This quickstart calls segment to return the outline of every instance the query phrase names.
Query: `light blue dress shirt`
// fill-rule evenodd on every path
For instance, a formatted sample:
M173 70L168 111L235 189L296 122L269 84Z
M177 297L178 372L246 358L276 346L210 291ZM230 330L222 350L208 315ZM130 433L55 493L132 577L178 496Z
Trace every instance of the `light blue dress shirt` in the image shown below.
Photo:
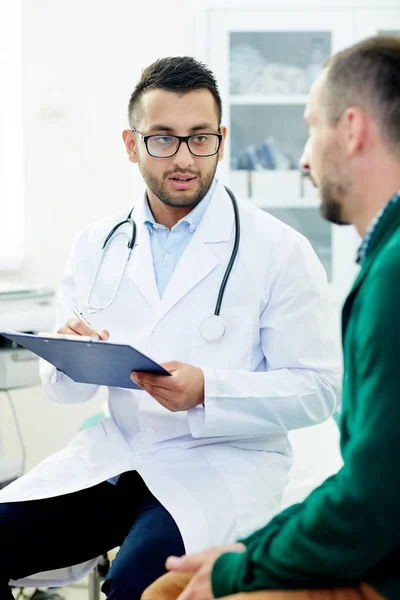
M207 194L195 207L190 213L179 221L170 229L163 225L156 223L147 200L145 201L144 214L144 224L149 228L154 270L155 276L160 298L161 299L165 291L169 281L185 249L189 243L192 235L194 234L210 202L216 186L216 181L214 180Z

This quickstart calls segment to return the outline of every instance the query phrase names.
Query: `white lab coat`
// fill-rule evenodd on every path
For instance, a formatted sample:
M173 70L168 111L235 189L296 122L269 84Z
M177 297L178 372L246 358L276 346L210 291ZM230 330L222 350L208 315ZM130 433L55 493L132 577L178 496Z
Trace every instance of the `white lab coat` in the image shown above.
M127 470L137 469L151 491L173 516L181 532L188 553L216 544L231 542L264 525L278 511L291 462L288 431L320 423L332 415L338 405L341 357L331 327L332 321L325 272L307 240L291 228L247 202L240 203L241 243L223 301L221 313L227 327L223 339L205 342L199 331L203 319L213 313L217 295L233 247L234 217L231 202L222 185L218 184L206 213L181 258L160 301L154 274L148 228L143 223L143 197L136 203L133 216L137 225L137 240L116 301L109 309L90 316L93 327L109 329L112 341L130 343L157 361L179 360L202 367L205 380L205 404L186 412L170 413L145 392L114 388L109 389L109 416L94 428L80 432L66 448L56 453L0 493L0 502L22 501L51 497L87 488ZM126 216L130 208L100 221L77 235L60 290L57 322L59 327L71 317L70 303L83 310L104 240L111 228ZM86 401L96 393L97 386L76 383L47 363L42 366L42 379L47 392L54 401L73 404ZM123 266L126 238L118 234L107 255L96 289L94 303L106 303ZM48 585L61 585L81 577L94 562L36 576L17 583Z

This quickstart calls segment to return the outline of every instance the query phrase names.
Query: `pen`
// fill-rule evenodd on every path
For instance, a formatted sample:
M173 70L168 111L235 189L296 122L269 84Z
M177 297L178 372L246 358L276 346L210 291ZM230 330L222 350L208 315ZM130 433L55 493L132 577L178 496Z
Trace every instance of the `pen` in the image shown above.
M83 315L74 305L70 305L70 307L76 317L89 328L90 328L92 332L96 335L96 338L100 337L98 335L93 329L91 325L88 321Z

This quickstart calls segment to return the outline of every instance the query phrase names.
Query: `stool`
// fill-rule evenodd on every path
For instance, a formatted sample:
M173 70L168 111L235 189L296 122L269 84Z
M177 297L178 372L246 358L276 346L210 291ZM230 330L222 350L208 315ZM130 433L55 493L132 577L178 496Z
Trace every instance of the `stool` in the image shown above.
M97 565L91 572L89 576L88 596L89 600L100 600L100 588L101 582L106 576L108 572L110 566L110 562L106 553L100 559Z

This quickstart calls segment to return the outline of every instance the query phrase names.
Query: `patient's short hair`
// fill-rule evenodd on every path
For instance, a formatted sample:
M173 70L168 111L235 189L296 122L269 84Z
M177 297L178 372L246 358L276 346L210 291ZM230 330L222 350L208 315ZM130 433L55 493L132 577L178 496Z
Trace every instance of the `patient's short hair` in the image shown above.
M328 111L328 117L332 124L336 123L347 108L356 105L364 107L379 126L382 136L396 152L400 154L400 37L392 36L377 36L362 41L338 53L328 60L326 64L327 69L324 101Z

